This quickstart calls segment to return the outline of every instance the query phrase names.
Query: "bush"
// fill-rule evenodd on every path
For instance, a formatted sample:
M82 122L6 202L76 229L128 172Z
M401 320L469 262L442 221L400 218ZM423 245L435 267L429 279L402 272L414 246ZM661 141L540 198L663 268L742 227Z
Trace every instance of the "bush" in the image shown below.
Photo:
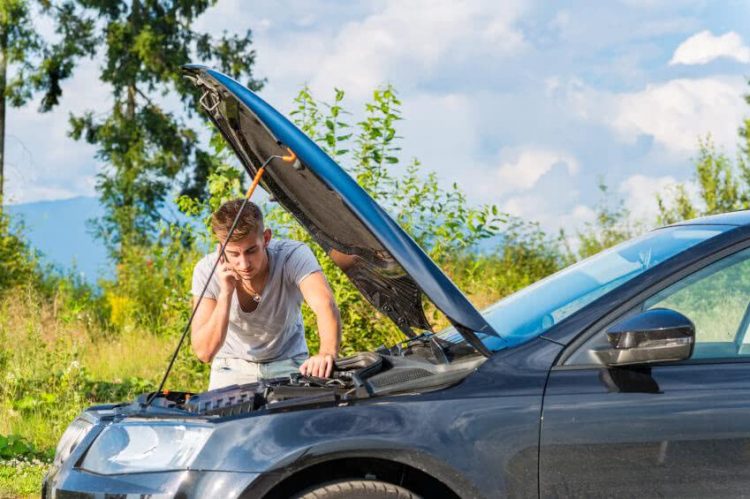
M101 282L106 303L110 313L110 323L115 331L142 329L155 334L175 334L180 331L187 320L190 312L192 268L200 256L193 246L189 227L175 224L164 225L157 240L149 246L125 246L120 251L121 259L116 266L116 279L110 282L106 281Z
M0 272L0 292L25 283L37 283L40 279L37 254L30 250L21 237L22 226L13 227L9 216L4 212L0 210L0 265L2 265L2 272Z

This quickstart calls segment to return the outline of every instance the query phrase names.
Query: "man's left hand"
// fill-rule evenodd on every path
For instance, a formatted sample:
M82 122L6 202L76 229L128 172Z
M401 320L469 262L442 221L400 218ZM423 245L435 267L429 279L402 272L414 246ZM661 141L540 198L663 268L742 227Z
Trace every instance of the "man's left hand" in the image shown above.
M335 356L328 354L318 354L308 358L300 367L299 370L303 375L327 378L331 376L333 369Z

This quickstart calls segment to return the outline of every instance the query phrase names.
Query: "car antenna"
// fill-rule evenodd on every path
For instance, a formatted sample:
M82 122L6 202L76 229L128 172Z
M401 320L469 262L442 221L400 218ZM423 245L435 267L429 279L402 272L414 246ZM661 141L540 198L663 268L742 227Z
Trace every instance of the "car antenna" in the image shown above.
M264 173L266 168L273 159L279 159L287 163L293 163L296 167L297 156L290 148L286 147L288 154L283 156L279 155L272 155L268 157L257 171L228 232L219 250L219 256L224 255L225 248L235 230L242 212L252 196ZM189 318L167 368L157 390L151 394L146 401L143 407L146 409L159 394L168 392L164 390L164 386L173 366L182 345L191 327L193 319L209 285L218 265L220 258L217 259L212 268Z

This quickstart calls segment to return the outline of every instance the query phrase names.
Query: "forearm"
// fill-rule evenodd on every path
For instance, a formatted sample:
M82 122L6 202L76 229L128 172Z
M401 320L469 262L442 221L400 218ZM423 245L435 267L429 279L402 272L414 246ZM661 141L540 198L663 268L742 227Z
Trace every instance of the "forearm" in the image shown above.
M331 302L328 307L320 311L316 314L317 320L318 332L320 340L320 345L319 354L337 356L341 341L341 323L340 314L335 302Z
M217 298L215 307L207 320L193 331L191 337L193 349L200 360L204 362L210 362L222 346L225 340L228 327L229 317L229 310L231 303L231 294L225 294L221 293Z

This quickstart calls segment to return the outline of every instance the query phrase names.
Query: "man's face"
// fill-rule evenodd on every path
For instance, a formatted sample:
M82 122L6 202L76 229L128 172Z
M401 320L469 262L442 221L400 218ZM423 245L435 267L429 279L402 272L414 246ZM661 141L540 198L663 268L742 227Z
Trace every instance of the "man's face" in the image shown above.
M266 229L262 232L249 235L243 239L235 242L229 242L225 249L225 254L228 262L239 275L241 279L246 280L251 279L259 273L265 270L268 264L267 256L265 249L272 238L270 229Z

